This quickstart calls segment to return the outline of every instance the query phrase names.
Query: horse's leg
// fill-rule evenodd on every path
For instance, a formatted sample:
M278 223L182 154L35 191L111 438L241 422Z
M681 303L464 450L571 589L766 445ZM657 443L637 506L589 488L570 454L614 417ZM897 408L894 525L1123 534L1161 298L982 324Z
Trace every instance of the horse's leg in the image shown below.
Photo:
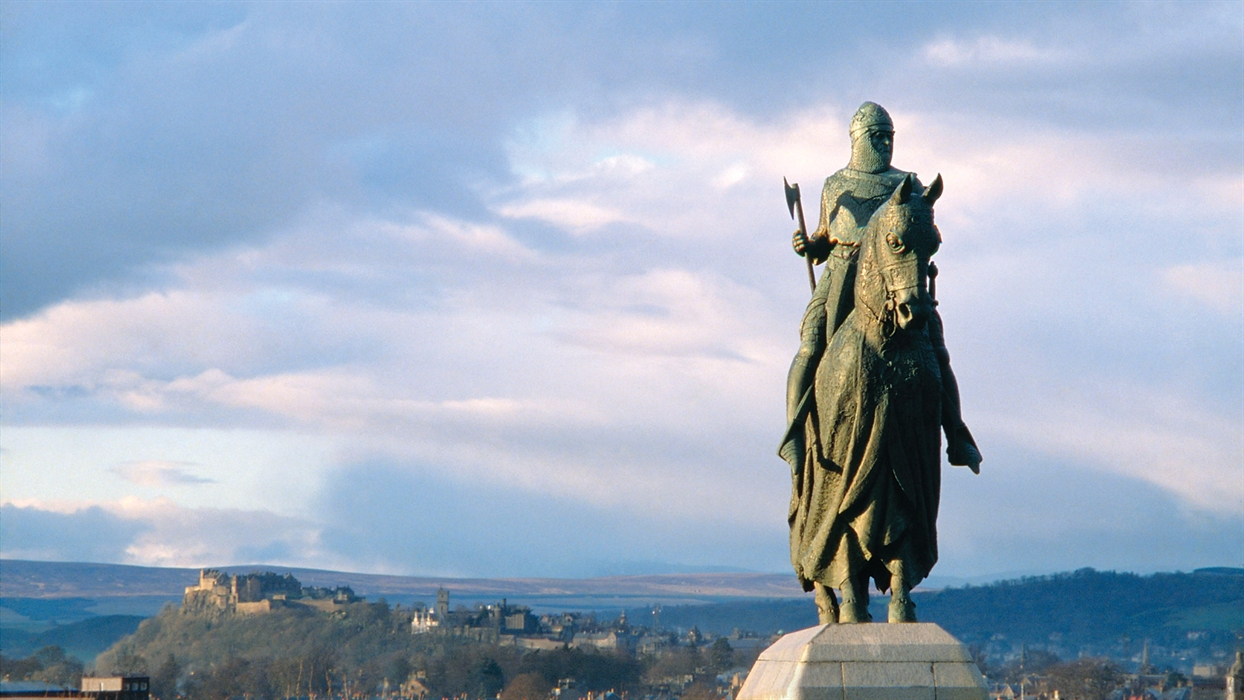
M831 588L819 582L814 582L815 594L815 598L818 611L819 622L822 624L834 624L838 622L839 616L839 606Z
M888 610L888 623L916 622L915 605L910 596L910 592L905 573L905 564L901 558L893 560L888 568L892 574L891 581L891 597Z
M842 602L840 608L839 622L847 623L870 622L872 617L868 611L869 596L866 573L859 573L849 577L841 584Z

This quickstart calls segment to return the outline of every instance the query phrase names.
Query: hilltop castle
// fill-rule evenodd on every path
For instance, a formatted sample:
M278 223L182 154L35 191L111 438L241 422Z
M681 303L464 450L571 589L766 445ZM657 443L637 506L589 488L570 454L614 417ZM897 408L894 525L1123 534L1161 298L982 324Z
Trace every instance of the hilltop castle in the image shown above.
M186 614L260 614L291 603L310 606L330 612L343 605L360 600L347 585L335 588L305 587L291 574L280 575L273 572L265 572L231 576L225 572L213 569L202 569L198 585L186 587L181 611Z

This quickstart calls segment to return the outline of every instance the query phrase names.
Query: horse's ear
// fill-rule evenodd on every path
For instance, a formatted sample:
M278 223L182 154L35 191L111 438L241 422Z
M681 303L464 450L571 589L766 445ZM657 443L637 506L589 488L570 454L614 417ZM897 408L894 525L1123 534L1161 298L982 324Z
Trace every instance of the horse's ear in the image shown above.
M931 205L940 197L943 191L943 182L940 174L938 174L933 181L925 190L922 197Z
M906 204L910 199L913 189L913 175L909 173L904 178L900 185L896 189L891 198L898 204Z

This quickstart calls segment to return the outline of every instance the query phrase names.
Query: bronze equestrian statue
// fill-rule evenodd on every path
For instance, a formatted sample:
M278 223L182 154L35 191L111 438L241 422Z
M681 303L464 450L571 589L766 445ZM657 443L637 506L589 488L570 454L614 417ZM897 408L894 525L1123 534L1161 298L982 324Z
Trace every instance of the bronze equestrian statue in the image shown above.
M809 236L802 229L793 236L796 253L826 264L803 319L800 346L788 376L788 428L778 452L792 468L793 486L789 514L792 562L803 589L814 590L821 623L868 621L868 580L881 591L891 590L889 622L915 622L915 610L908 592L927 576L937 559L936 522L939 498L941 432L946 433L949 462L979 473L980 453L961 418L959 396L934 299L936 268L930 260L941 240L933 219L933 204L943 191L940 175L926 189L914 175L890 167L894 127L884 108L867 101L851 120L852 156L849 165L825 180L819 227ZM832 588L841 593L840 606Z

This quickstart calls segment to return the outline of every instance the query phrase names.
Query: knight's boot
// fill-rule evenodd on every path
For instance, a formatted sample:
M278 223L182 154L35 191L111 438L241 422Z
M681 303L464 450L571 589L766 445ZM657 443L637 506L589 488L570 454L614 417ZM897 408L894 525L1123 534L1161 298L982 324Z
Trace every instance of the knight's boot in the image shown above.
M819 582L814 583L815 595L815 599L818 611L818 615L820 624L836 624L839 620L839 608L838 603L833 593L832 589Z
M839 621L843 623L851 623L870 622L872 618L868 610L869 601L866 580L862 585L860 581L848 580L843 583L841 588L842 600L840 607Z
M916 622L915 603L911 600L909 586L905 578L901 565L897 567L897 572L892 574L891 585L891 597L888 609L888 622L893 623Z

